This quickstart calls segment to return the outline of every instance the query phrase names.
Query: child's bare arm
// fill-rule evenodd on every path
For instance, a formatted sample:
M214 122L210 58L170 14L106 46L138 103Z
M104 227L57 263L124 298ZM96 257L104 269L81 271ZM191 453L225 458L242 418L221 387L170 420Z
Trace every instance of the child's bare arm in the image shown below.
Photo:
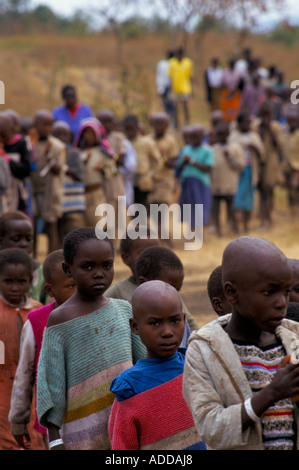
M53 424L49 424L48 429L49 445L51 450L65 450L65 448L63 443L60 437L59 428Z

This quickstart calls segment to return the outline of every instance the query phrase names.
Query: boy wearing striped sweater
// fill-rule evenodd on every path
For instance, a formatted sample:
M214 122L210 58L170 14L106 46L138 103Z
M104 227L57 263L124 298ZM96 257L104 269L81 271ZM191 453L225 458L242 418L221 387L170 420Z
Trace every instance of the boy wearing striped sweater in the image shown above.
M232 241L225 249L222 261L222 279L226 298L232 304L232 313L220 317L204 326L191 336L186 356L183 385L183 393L193 415L197 431L206 444L208 449L227 450L295 450L299 448L298 430L299 369L298 362L299 324L286 318L290 290L292 283L292 271L288 259L272 242L256 237L241 237Z
M182 394L182 378L186 348L179 348L184 333L185 323L185 315L182 311L182 305L179 294L174 287L162 281L155 280L139 285L133 295L132 302L133 316L130 321L132 332L139 336L147 351L146 359L141 359L131 368L123 372L113 380L110 389L117 396L113 404L108 426L112 450L165 450L204 449L205 445L200 440L195 429L193 419Z

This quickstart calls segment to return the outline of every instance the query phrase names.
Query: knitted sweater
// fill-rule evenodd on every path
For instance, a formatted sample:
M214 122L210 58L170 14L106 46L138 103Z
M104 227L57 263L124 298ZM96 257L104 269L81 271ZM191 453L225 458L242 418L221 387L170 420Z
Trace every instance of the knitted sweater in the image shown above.
M111 299L108 303L100 309L91 313L45 329L38 368L37 391L37 410L40 423L46 427L51 423L61 428L61 434L66 449L75 450L106 450L110 448L110 443L108 435L108 420L114 396L109 390L112 379L125 369L132 366L132 363L145 356L145 349L138 336L132 334L129 325L129 319L132 315L131 306L128 302L116 299Z
M201 442L195 429L192 416L182 394L182 383L185 348L181 348L174 356L164 359L140 359L136 365L125 371L113 380L110 390L115 393L116 398L113 404L109 421L109 433L113 450L162 450L205 449L205 444Z

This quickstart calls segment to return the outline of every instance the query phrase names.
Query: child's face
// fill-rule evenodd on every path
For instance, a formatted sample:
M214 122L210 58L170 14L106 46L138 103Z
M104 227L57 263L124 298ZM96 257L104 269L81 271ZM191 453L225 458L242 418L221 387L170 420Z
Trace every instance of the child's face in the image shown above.
M45 138L49 137L52 133L54 119L49 116L44 116L36 120L35 127L38 134L41 138Z
M137 239L133 241L132 242L131 248L128 253L122 253L122 259L125 264L129 267L131 271L133 276L136 277L136 273L135 268L137 259L141 252L147 248L154 246L158 246L160 242L156 239L147 238L145 239Z
M185 130L182 135L183 141L185 145L191 144L191 134L190 130Z
M156 280L160 280L171 285L179 292L181 289L183 284L184 276L184 272L181 270L164 267L165 268L162 268L157 277Z
M91 239L82 243L74 256L72 265L67 265L67 274L72 276L78 291L81 295L83 297L91 298L92 297L102 296L112 283L114 272L114 259L112 249L109 242L97 239Z
M244 132L248 132L250 130L250 126L251 124L250 119L245 119L241 121L238 126L240 131L246 133Z
M152 122L152 126L154 130L155 135L158 137L159 137L163 136L166 131L168 127L168 121L165 119L153 119Z
M53 132L53 136L54 136L60 140L67 145L67 144L71 143L71 132L67 129L62 127Z
M139 133L139 127L136 125L132 123L128 123L124 125L124 132L129 140L136 138Z
M233 311L237 311L240 316L247 321L255 325L259 330L274 333L276 329L281 323L282 319L286 316L290 288L292 283L292 271L287 261L285 262L277 257L274 259L269 257L267 261L261 266L251 270L250 276L248 275L240 276L236 285L236 296L233 307Z
M222 130L217 132L217 141L218 139L219 143L224 144L227 142L228 136L229 135L228 131L227 131Z
M32 278L28 272L28 268L22 264L7 264L0 274L0 290L4 298L10 303L17 306L23 304L27 293L31 285Z
M142 342L147 347L147 358L166 358L175 354L181 343L184 334L185 324L185 315L182 311L182 305L178 296L173 297L173 293L158 298L154 303L145 298L143 307L137 314L136 318L131 323L132 329L134 333L139 335Z
M54 298L57 306L61 305L73 295L76 291L76 287L73 278L66 275L63 270L61 264L57 264L54 268L52 274L52 278L51 283L45 284L45 290L49 296Z
M106 130L108 134L113 131L116 125L114 117L110 115L109 115L104 114L99 116L99 119L102 124Z
M202 139L203 141L203 131L195 130L197 131L193 131L191 135L191 143L193 147L197 147L197 146L201 145Z
M97 139L94 130L91 128L86 128L84 131L83 136L82 136L84 140L87 147L92 147L96 145L97 143Z
M11 248L19 248L25 250L29 254L31 254L33 250L33 230L32 225L30 221L22 220L12 220L7 223L6 232L4 236L0 241L0 249Z
M8 117L2 117L4 118L0 118L0 143L6 144L5 143L7 142L12 138L14 134L12 122Z

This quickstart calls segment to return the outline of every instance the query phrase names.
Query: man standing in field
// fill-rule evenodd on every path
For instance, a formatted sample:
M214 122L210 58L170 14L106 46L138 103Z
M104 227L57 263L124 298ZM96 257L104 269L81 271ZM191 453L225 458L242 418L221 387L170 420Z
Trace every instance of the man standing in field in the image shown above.
M171 82L171 87L173 95L177 105L176 108L178 114L178 107L182 105L184 116L185 124L189 124L189 104L188 102L192 92L192 87L193 71L194 67L191 58L185 57L184 48L179 48L176 52L175 56L170 60L169 75ZM178 123L178 116L177 121Z

